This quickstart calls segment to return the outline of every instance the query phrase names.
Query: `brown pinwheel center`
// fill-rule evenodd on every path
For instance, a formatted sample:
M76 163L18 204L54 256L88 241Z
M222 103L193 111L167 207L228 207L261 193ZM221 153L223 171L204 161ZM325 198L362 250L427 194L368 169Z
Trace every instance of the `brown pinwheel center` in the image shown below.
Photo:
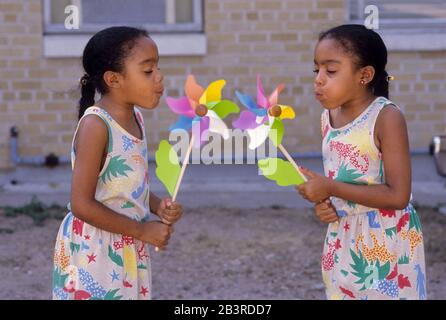
M274 117L278 117L280 116L282 111L280 106L279 105L275 105L268 110L268 111L270 115Z
M206 115L208 110L208 109L205 105L201 104L200 104L196 106L195 111L196 115L202 117Z

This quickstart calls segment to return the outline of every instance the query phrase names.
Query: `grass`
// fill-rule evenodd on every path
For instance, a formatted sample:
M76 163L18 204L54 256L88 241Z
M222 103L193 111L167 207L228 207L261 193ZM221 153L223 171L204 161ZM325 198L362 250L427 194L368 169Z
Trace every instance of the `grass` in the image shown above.
M48 206L44 204L35 196L33 196L30 202L20 207L9 207L11 206L0 207L4 213L6 217L16 217L19 215L23 215L28 216L32 219L34 224L38 226L42 226L45 220L50 218L62 220L65 215L65 208L55 204ZM0 230L1 233L8 233L8 230Z

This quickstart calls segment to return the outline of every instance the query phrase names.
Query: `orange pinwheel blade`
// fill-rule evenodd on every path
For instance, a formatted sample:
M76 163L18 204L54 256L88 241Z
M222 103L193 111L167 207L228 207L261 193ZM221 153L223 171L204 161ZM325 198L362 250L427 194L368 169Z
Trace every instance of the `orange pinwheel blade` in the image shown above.
M189 75L186 80L185 87L185 93L188 99L196 102L197 104L204 91L204 88L197 84L197 83L194 76L193 75ZM195 104L192 106L195 107Z

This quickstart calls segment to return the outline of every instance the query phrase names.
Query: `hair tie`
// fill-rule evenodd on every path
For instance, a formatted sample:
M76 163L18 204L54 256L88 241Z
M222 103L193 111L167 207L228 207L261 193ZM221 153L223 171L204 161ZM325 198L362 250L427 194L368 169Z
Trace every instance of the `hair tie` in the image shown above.
M395 80L395 77L390 75L389 74L386 78L387 82L389 82Z
M79 79L81 85L86 85L90 77L88 74L84 74L80 79L80 81Z

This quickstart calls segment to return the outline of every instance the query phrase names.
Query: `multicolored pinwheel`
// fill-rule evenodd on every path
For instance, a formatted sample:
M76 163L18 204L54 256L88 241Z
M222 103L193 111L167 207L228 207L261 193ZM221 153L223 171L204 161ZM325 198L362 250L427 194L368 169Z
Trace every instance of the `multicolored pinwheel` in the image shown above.
M189 131L192 127L192 131L194 142L194 147L200 147L207 139L208 132L220 134L225 139L229 138L229 132L227 126L222 120L230 113L237 113L240 111L238 106L230 100L221 100L221 89L226 85L226 80L218 80L213 82L205 89L197 84L193 75L188 75L185 85L185 92L186 96L178 99L170 97L166 97L166 102L172 111L180 115L178 121L169 128L169 130L183 129ZM198 133L199 137L195 137Z
M257 103L249 96L236 91L236 95L240 101L249 110L242 111L239 118L233 122L233 127L246 130L250 138L249 148L254 150L264 142L269 136L276 147L281 144L284 131L284 127L282 123L282 119L293 119L295 116L294 110L289 106L278 104L278 98L279 94L284 88L284 84L279 85L268 98L265 95L260 76L257 76ZM271 129L275 129L277 135L273 134Z
M226 125L222 120L231 113L239 113L240 109L236 104L229 100L222 100L221 96L221 92L226 83L225 79L212 82L206 89L197 84L193 75L188 75L185 85L185 92L186 96L179 98L166 97L166 101L170 109L174 112L179 115L179 120L168 129L171 130L192 130L192 134L189 145L180 170L178 158L169 143L165 140L161 141L156 154L157 167L156 172L157 176L172 196L172 200L175 201L188 161L193 146L199 147L207 140L209 132L220 134L225 139L229 139L229 131Z
M295 119L295 114L293 108L289 106L278 104L278 97L280 93L284 88L284 84L280 84L268 98L265 95L260 76L257 76L257 103L249 96L236 91L236 95L240 101L248 110L242 111L239 118L233 122L233 127L241 129L246 131L250 137L249 148L255 149L264 143L268 136L272 142L284 155L288 161L276 158L268 158L259 160L258 165L265 177L276 182L279 185L284 186L300 184L307 180L293 159L282 145L282 140L284 133L284 126L281 119Z

